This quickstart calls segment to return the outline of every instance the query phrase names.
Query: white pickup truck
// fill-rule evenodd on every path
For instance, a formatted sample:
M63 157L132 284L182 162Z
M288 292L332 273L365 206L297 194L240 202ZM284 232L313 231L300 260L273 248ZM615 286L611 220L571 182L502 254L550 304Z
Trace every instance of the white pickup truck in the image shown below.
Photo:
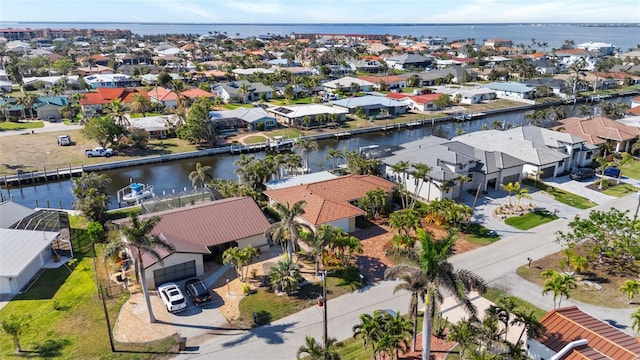
M88 157L109 157L113 155L113 149L109 148L106 149L102 147L95 147L97 148L85 150L85 155Z

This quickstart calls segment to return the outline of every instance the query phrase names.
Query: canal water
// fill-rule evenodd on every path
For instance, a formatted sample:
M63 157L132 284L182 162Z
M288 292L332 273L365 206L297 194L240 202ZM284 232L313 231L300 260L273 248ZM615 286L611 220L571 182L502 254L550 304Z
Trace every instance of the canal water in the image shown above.
M125 168L101 172L113 180L107 190L111 196L110 208L118 208L116 196L117 190L126 186L132 181L153 185L156 195L193 189L188 174L195 169L196 163L212 167L212 175L217 178L226 179L237 179L235 172L234 162L239 159L239 155L224 154L212 156ZM526 110L508 113L488 116L484 118L471 121L442 123L409 129L405 128L398 130L375 133L369 133L348 138L322 140L318 141L318 151L310 151L309 156L310 168L314 171L330 169L333 161L324 159L330 149L343 150L357 150L361 147L371 145L397 145L431 135L446 138L454 137L458 128L467 133L481 130L485 124L489 128L494 121L516 126L525 123ZM44 207L72 209L74 197L71 192L72 184L71 180L66 180L23 187L9 190L5 189L0 190L5 199L9 199L28 207ZM573 114L576 109L572 106L566 106L567 114ZM264 157L265 153L252 153L257 158Z

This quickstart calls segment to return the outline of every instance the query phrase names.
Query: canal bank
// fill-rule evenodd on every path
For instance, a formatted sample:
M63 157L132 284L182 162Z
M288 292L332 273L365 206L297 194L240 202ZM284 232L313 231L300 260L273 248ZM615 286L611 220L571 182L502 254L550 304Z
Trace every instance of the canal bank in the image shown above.
M232 154L226 147L170 155L136 159L114 163L97 164L85 167L109 176L112 180L108 187L107 191L113 198L109 208L117 208L115 195L118 190L128 185L131 181L154 185L157 194L179 192L192 188L191 182L188 178L188 174L195 169L196 163L212 167L211 174L214 178L227 179L237 179L235 162L241 158L238 153ZM327 158L329 150L357 150L361 147L375 145L383 146L396 145L432 135L444 138L454 137L459 132L469 133L490 127L497 122L514 126L528 123L524 116L534 108L527 106L516 108L502 109L498 112L489 113L485 118L462 122L425 119L420 126L405 126L397 122L393 128L376 128L348 129L350 136L336 137L333 132L325 131L312 135L318 142L318 149L308 153L311 171L327 170L333 166L333 161ZM0 191L6 199L12 199L16 202L29 207L46 204L67 209L73 209L72 183L68 178L57 181L26 183L16 188L6 189L0 177ZM561 105L568 115L572 115L578 106L573 105ZM251 155L257 158L263 158L267 152L256 152ZM548 103L537 108L550 107ZM624 100L630 102L630 97Z

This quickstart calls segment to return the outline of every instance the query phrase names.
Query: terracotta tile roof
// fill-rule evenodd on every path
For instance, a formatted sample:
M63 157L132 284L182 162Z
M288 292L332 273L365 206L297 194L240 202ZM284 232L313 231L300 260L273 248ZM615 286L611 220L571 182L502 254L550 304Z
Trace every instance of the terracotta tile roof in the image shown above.
M640 115L640 106L635 106L637 107L632 108L627 111L628 114L635 115Z
M159 236L175 246L176 252L193 253L209 253L208 248L214 246L228 243L262 234L269 227L269 222L256 203L251 197L236 197L185 207L140 216L141 219L156 215L161 217L161 221L155 226L151 233ZM156 259L148 255L143 254L143 260L145 268L154 264ZM162 249L155 249L163 258L167 257L170 253ZM127 223L126 218L117 223Z
M411 95L410 94L402 93L395 93L391 92L391 93L386 94L386 97L398 100L407 98Z
M270 198L282 204L293 204L298 201L303 200L307 201L302 218L310 224L316 226L338 220L353 217L364 214L364 211L349 203L364 196L367 191L379 188L390 191L395 187L394 183L373 175L352 175L354 174L303 185L271 190L263 192Z
M602 321L597 319L573 306L553 310L545 315L540 321L546 328L545 334L537 340L557 353L570 342L583 339L587 340L587 344L575 348L561 359L563 360L588 359L603 359L628 360L637 359L640 355L640 342L631 336Z
M563 127L562 131L579 137L584 139L589 143L593 145L598 145L604 143L608 140L619 141L631 140L640 135L640 129L636 127L626 125L602 116L599 116L585 119L576 117L567 118L559 121L560 124L556 129Z
M163 101L173 101L177 100L177 94L171 90L160 86L157 87L149 91L150 96L157 100L158 101L162 102Z
M366 75L362 75L357 77L359 79L367 81L374 83L380 83L383 81L388 84L398 82L404 82L407 80L397 75L379 76Z
M120 99L124 103L128 104L132 102L133 95L137 94L141 94L148 98L149 96L146 91L138 89L114 88L98 88L96 92L91 92L84 94L85 96L80 101L80 105L93 105L106 104L110 102L115 99Z
M441 94L435 93L433 94L426 94L422 95L410 96L410 100L411 99L417 103L421 104L425 104L431 102L435 100L439 97L441 96Z
M198 88L190 88L192 89L184 90L181 94L184 96L194 99L200 97L212 98L216 96L212 93Z

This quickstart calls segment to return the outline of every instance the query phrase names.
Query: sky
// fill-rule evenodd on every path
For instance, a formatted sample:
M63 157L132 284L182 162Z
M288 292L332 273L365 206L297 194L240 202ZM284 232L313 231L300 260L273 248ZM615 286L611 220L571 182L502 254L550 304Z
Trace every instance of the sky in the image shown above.
M0 22L24 21L113 22L213 23L546 23L563 22L640 23L640 0L441 0L107 0L0 0Z

